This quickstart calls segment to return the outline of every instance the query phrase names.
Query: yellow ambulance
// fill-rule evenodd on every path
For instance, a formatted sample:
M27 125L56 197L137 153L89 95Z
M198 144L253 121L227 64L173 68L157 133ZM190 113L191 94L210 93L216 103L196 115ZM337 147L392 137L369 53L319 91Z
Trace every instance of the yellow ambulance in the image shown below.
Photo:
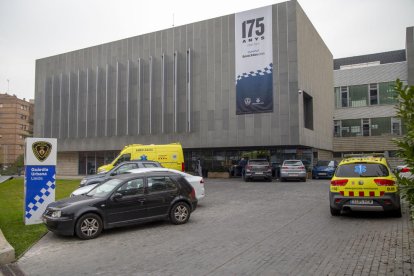
M329 196L330 202L330 209L332 216L339 216L342 211L385 211L396 217L401 217L401 205L396 178L392 172L386 159L380 155L374 154L370 156L362 155L350 155L340 162L331 181Z
M102 173L108 171L118 164L125 161L135 160L152 161L156 161L160 163L163 167L168 168L184 171L184 157L182 148L181 144L177 143L173 143L169 144L157 145L152 144L150 145L134 144L125 146L121 152L110 164L104 165L98 168L98 173Z

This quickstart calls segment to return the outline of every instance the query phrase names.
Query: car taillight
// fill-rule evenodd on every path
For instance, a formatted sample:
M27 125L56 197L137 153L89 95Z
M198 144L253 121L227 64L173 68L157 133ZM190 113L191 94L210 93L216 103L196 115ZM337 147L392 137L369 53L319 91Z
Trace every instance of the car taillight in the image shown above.
M185 170L185 166L184 162L182 162L181 167L182 172L186 171Z
M340 179L336 180L332 180L331 183L332 186L345 186L347 184L348 180L349 179Z
M305 169L305 167L304 166L300 166L299 169Z
M406 172L410 172L410 168L406 167L402 168L401 172L406 173Z
M395 185L395 181L387 179L374 179L374 181L377 185L382 186L391 186Z
M196 197L195 190L193 187L189 195L190 198L195 199Z

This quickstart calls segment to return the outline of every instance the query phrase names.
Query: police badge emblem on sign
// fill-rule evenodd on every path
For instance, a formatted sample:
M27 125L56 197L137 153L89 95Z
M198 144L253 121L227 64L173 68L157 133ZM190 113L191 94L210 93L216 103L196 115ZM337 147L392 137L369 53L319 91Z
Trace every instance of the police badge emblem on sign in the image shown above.
M50 155L52 148L52 144L48 142L43 141L39 141L32 144L32 149L35 156L40 162L42 162Z

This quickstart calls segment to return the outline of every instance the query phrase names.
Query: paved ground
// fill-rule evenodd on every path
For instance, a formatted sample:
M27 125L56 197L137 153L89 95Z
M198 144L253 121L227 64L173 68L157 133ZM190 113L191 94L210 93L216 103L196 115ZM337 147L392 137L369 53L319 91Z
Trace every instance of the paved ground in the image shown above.
M81 241L74 237L61 237L49 233L17 262L18 267L27 275L226 275L414 275L414 229L405 209L402 218L387 217L382 214L350 214L339 217L331 217L329 212L328 193L329 181L315 180L304 183L256 182L244 183L237 179L223 180L206 179L207 196L186 225L174 226L166 222L160 222L107 231L95 240Z

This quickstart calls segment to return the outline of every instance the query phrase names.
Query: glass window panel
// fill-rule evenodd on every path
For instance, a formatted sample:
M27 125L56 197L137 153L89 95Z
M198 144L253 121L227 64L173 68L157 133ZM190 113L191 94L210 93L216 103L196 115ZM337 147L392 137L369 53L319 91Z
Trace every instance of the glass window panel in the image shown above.
M370 84L370 92L369 90L370 96L370 105L377 105L378 103L378 85L376 84Z
M399 118L391 118L391 128L392 134L397 135L401 135L401 119Z
M348 107L348 103L349 103L348 99L349 99L348 91L348 87L341 87L341 106L344 107Z
M342 120L342 125L341 129L342 137L359 136L361 135L361 120L359 119L351 119L349 120Z
M379 103L382 104L396 104L397 102L396 93L394 89L394 82L385 82L383 83L379 83Z
M390 134L391 132L391 118L389 117L385 117L381 118L372 118L371 121L371 126L372 124L371 131L371 135L374 136L378 136L384 134Z
M357 107L366 106L368 105L368 101L367 97L368 93L368 85L358 85L354 86L350 86L349 89L349 102L351 107Z
M340 89L339 87L335 87L334 91L335 97L335 108L339 108L342 107L341 102L341 96Z

